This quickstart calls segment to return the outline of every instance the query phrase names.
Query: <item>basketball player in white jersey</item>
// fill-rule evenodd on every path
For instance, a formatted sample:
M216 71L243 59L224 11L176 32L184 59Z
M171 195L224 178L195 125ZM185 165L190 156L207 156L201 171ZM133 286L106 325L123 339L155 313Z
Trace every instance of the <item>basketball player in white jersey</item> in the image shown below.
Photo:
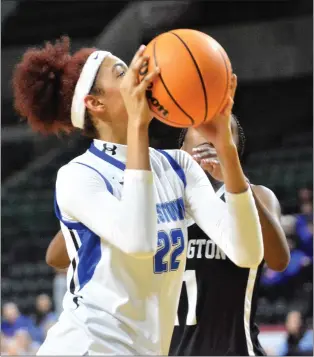
M95 138L88 151L74 159L59 170L56 183L55 211L60 223L71 265L68 271L68 291L64 299L64 310L56 325L51 327L38 355L146 355L167 354L175 321L186 257L187 229L187 218L191 217L221 248L235 264L246 267L257 266L263 258L263 244L260 224L252 193L242 171L236 147L232 139L229 119L236 85L236 76L232 78L229 98L226 107L214 120L198 129L210 142L214 142L225 179L227 205L220 201L202 169L188 154L182 151L159 151L148 148L148 128L152 117L145 95L146 88L160 73L158 67L139 84L138 75L141 66L150 58L143 56L144 46L139 49L128 68L121 60L110 53L93 49L83 49L71 56L69 52L69 39L64 39L53 45L48 43L44 49L28 50L15 71L13 81L16 108L34 128L47 133L78 130Z

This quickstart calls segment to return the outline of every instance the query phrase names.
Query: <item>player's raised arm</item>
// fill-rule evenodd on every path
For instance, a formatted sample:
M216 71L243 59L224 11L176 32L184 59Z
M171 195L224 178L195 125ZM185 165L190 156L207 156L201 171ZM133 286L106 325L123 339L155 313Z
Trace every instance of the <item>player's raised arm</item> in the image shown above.
M226 208L223 203L215 194L205 174L199 165L191 161L187 171L187 193L188 209L195 221L222 249L234 263L242 267L255 267L261 262L264 253L261 227L258 214L251 189L243 173L236 146L232 138L230 119L236 85L236 76L233 76L230 98L224 111L209 123L197 128L208 141L212 143L217 151L224 179L226 190Z
M146 76L141 83L138 79L138 71L145 61L150 59L142 54L146 46L142 46L135 55L127 72L120 85L121 94L128 114L127 141L127 160L121 200L112 195L110 183L97 172L89 167L75 163L70 163L59 170L56 186L57 201L60 207L70 218L82 223L102 238L129 254L149 256L154 254L157 248L156 229L157 223L156 202L154 190L153 175L150 168L148 138L148 127L152 117L145 94L146 88L159 72L158 67ZM87 97L86 104L90 105Z
M269 189L263 186L256 186L251 184L252 191L258 212L262 229L264 248L264 258L269 268L276 271L283 271L289 263L290 257L289 249L284 231L281 226L281 211L279 202L274 193ZM184 151L193 153L193 157L201 166L207 174L210 181L213 185L214 189L222 185L224 178L221 171L221 167L216 155L216 149L209 144L203 142L204 138L197 133L195 129L189 129L189 134L187 139L185 139L186 132L182 132L180 145L184 144ZM237 143L238 150L240 157L243 152L245 139L242 127L233 114L232 119L232 129L234 141Z
M110 191L111 189L97 172L83 165L75 163L70 163L59 170L57 178L56 189L57 202L63 213L67 215L66 220L71 219L80 222L94 232L101 238L125 252L125 253L139 255L154 255L157 243L156 234L156 204L154 194L153 179L150 171L128 170L125 173L123 190L121 199L117 199Z
M157 66L152 72L145 75L142 81L139 84L139 71L142 66L149 61L149 57L143 55L145 48L143 44L134 57L128 70L120 85L120 89L128 115L128 119L127 142L128 146L127 157L127 163L126 168L129 170L145 170L150 171L151 180L152 176L149 157L149 144L148 127L153 117L148 105L146 97L146 90L148 86L156 77L160 71Z

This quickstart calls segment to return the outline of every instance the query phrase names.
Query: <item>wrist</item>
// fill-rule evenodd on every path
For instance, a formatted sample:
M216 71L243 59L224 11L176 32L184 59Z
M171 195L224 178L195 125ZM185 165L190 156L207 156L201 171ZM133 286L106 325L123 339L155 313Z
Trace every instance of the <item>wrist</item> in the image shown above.
M225 130L219 130L219 132L217 134L214 145L216 149L219 148L223 149L227 149L235 145L231 128L227 127L229 128L225 128Z
M145 122L141 121L138 117L133 119L130 118L128 122L128 128L132 130L132 131L134 130L140 132L146 132L148 133L149 124L150 124L149 122Z
M223 174L226 168L228 167L233 169L235 167L241 167L241 166L236 145L235 145L233 141L232 143L223 143L225 144L219 146L219 148L216 148L218 158L219 158L220 163Z
M215 148L218 156L223 156L227 154L230 155L234 155L238 156L238 152L237 147L233 140L229 141L224 141L217 145L215 145Z

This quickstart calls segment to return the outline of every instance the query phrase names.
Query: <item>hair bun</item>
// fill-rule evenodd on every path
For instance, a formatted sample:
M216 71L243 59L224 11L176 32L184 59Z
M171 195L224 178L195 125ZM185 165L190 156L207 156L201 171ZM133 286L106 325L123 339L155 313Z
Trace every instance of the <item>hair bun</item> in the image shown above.
M95 49L91 48L83 48L71 56L70 51L70 41L68 37L63 37L54 44L47 43L43 49L31 49L27 50L21 61L17 66L14 73L13 78L14 104L17 111L22 117L27 118L28 122L34 130L44 133L57 133L61 131L69 132L74 130L71 120L71 108L72 100L77 82L83 67L88 57Z
M62 93L64 71L71 59L70 48L70 41L68 37L63 37L59 40L57 40L55 44L47 43L43 49L29 49L24 55L21 62L17 65L13 77L13 88L15 100L14 104L17 111L21 116L26 118L32 127L36 130L43 132L55 132L60 130L60 125L64 126L62 115L59 104L63 102Z

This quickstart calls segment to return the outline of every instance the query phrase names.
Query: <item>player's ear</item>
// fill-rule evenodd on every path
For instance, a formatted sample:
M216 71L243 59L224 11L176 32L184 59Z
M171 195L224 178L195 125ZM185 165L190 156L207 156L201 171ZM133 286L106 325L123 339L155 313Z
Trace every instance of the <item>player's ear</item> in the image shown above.
M104 99L100 96L89 94L84 98L84 102L87 109L93 114L94 113L97 117L97 115L102 114L106 111L106 106L104 102Z

